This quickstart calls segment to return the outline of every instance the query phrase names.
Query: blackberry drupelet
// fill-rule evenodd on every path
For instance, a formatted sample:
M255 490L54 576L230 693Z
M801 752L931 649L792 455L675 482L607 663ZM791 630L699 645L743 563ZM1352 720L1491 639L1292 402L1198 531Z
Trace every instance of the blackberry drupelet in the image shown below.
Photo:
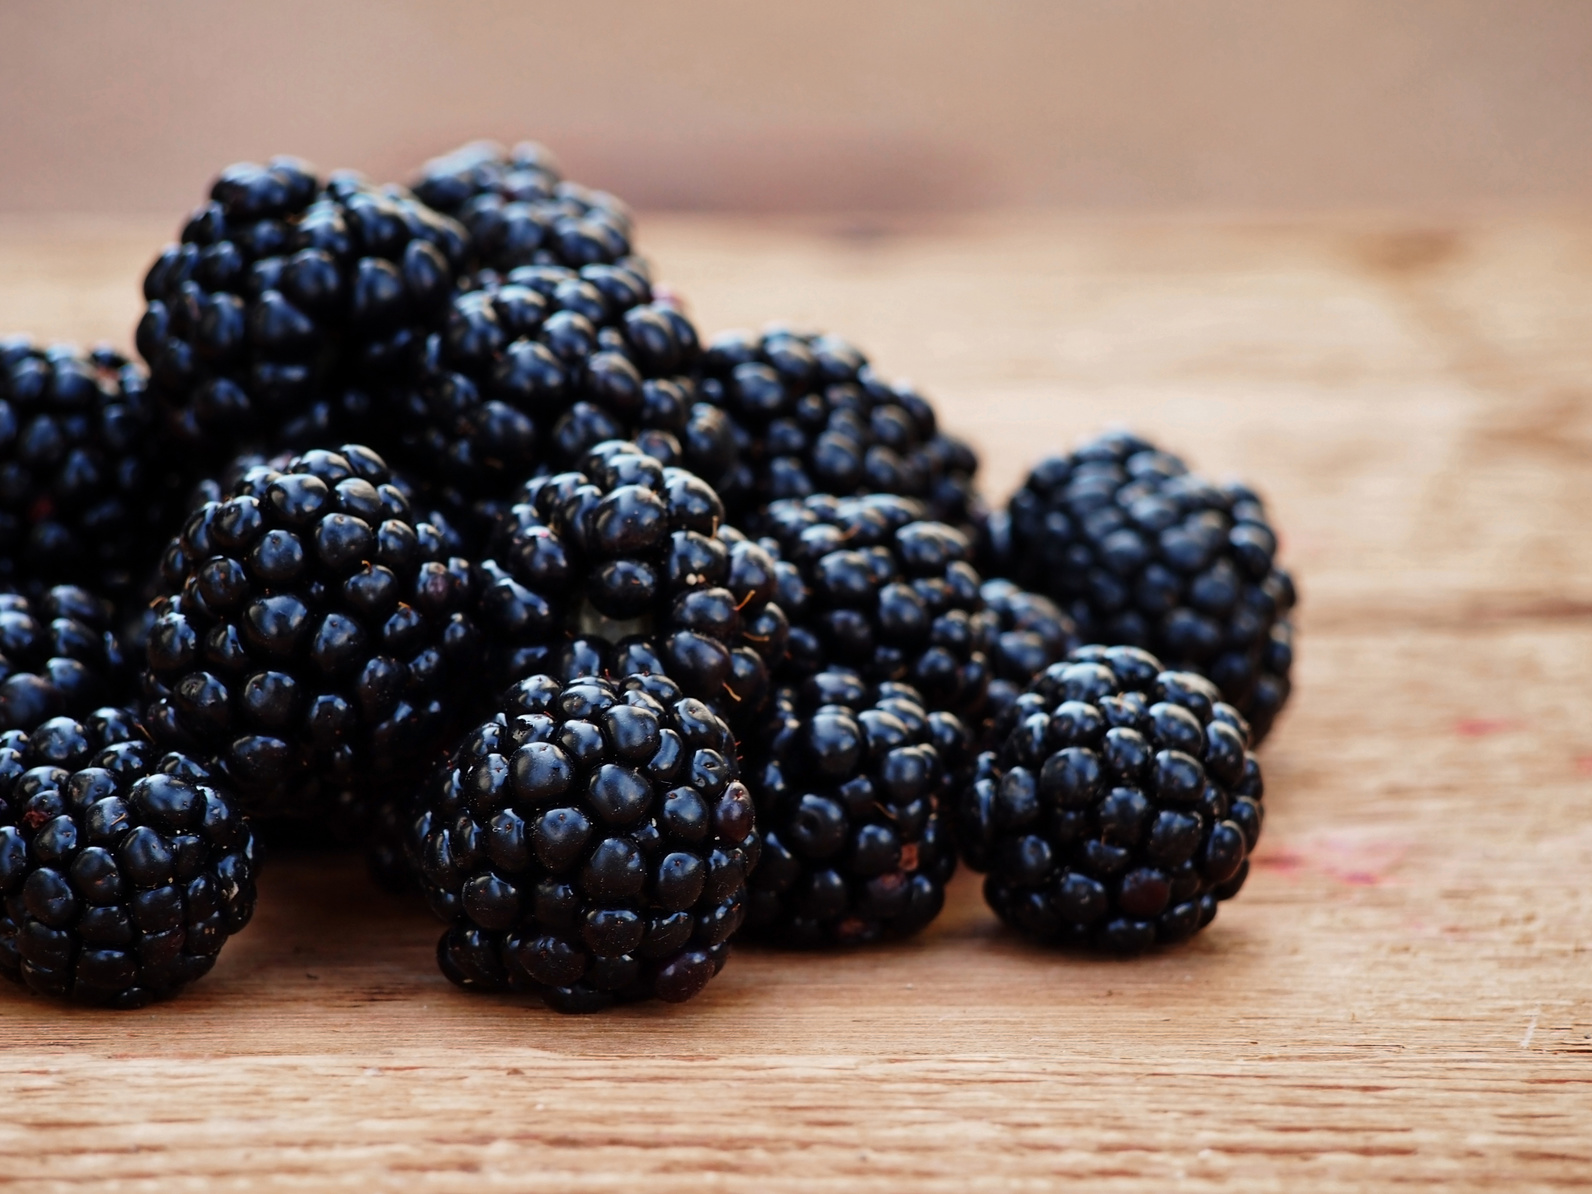
M952 775L971 748L967 731L953 714L926 711L921 696L910 686L888 682L869 688L852 672L828 671L809 677L799 689L785 688L775 697L764 733L753 748L748 766L762 844L759 863L750 881L746 934L781 944L799 946L860 944L910 935L927 925L943 908L945 887L957 865L945 801Z
M433 211L400 187L375 187L351 172L334 173L323 183L303 161L277 157L263 167L248 162L227 168L183 228L180 243L163 250L144 280L148 306L137 331L138 350L151 367L152 391L178 444L201 448L195 459L221 460L254 441L271 450L337 442L336 436L365 438L383 433L389 420L373 417L367 387L410 370L427 333L444 319L455 278L468 265L468 237L458 223Z
M617 265L585 265L578 271L559 265L521 265L499 279L483 276L455 292L439 330L427 338L420 367L382 400L396 409L401 437L399 461L438 487L461 513L482 502L488 514L520 484L537 473L577 467L584 454L600 441L632 437L669 464L681 463L713 481L733 464L735 447L727 418L713 406L698 402L690 372L698 351L695 328L674 306L654 300L644 262L628 257Z
M993 676L984 713L985 723L992 726L1036 676L1081 645L1074 622L1048 598L1022 589L1007 579L986 580L980 590L986 608L996 619L996 631L990 651Z
M986 873L985 898L1004 922L1047 942L1126 953L1184 940L1212 921L1220 901L1235 895L1245 880L1262 822L1263 779L1248 745L1248 724L1209 680L1195 673L1163 670L1156 658L1139 648L1087 646L1044 672L1002 718L999 750L980 755L974 779L957 798L956 824L965 862Z
M725 410L732 419L739 461L720 481L721 496L736 524L772 501L822 494L846 496L868 493L888 493L922 498L932 518L959 526L969 521L974 504L972 480L978 461L967 444L939 432L931 404L909 387L890 384L878 377L863 355L848 343L832 335L805 335L774 326L759 336L737 330L716 336L702 356L702 398Z
M790 622L789 655L781 674L791 681L835 667L854 669L868 682L905 682L918 689L930 709L951 711L973 724L981 717L991 676L989 652L998 625L995 617L983 607L980 577L971 564L969 540L958 530L925 519L922 505L914 500L886 494L853 498L816 497L772 503L763 521L770 538L791 568L780 570L779 604Z
M256 865L252 830L224 785L198 760L156 749L128 711L106 708L79 721L54 717L28 731L10 730L0 736L0 973L42 995L128 1009L171 995L208 972L227 939L247 925L254 907Z
M1034 469L1005 512L990 517L983 562L987 570L1054 598L1075 620L1084 641L1144 646L1172 667L1198 670L1217 682L1226 700L1248 717L1258 746L1289 696L1293 630L1289 615L1297 599L1290 575L1276 565L1277 537L1255 492L1239 484L1216 486L1189 472L1184 463L1132 434L1118 432L1102 436L1067 456L1048 459Z
M722 719L655 673L613 681L589 677L564 684L544 674L527 678L504 693L498 714L467 735L427 796L412 837L428 902L449 927L438 944L442 973L466 990L532 992L565 1013L595 1011L615 1002L654 998L677 1003L696 995L723 964L746 909L746 875L755 863L758 844L752 801L737 777L733 737Z
M326 814L344 790L368 792L404 783L437 750L479 661L480 639L469 611L474 599L474 568L464 559L448 557L436 527L418 522L379 455L351 444L336 452L315 450L293 459L282 469L261 466L246 472L226 501L208 503L188 519L176 550L183 562L181 593L167 600L149 635L145 681L150 730L162 744L216 758L250 813Z
M522 266L562 266L576 271L586 266L618 264L631 257L632 221L628 209L615 196L566 181L552 153L536 142L521 142L508 151L495 142L474 142L426 163L412 187L417 197L436 210L455 217L468 229L481 267L500 275Z
M134 676L110 627L113 612L109 602L75 586L55 586L33 601L16 594L0 594L0 731L30 731L48 719L63 716L84 717L99 706L131 698Z
M629 443L610 441L589 452L581 470L529 481L500 525L493 558L482 563L481 617L511 678L549 669L549 663L575 635L624 645L635 635L651 635L664 670L692 696L708 701L739 723L760 710L769 690L769 670L784 658L788 631L785 615L774 599L782 568L766 549L723 523L723 506L711 486L687 470L664 466Z
M0 340L0 585L32 593L59 583L88 583L107 594L126 595L142 577L137 574L159 548L165 517L177 507L162 464L144 373L112 350L99 347L85 356L66 346L41 347L24 338Z

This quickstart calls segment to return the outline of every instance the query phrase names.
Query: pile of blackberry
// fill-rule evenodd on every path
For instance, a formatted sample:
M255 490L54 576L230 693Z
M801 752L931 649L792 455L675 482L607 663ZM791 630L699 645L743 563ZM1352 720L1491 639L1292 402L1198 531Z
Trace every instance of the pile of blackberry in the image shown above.
M577 679L567 683L537 674L506 691L493 718L467 733L421 802L412 838L428 903L449 928L438 943L438 962L448 979L471 991L530 991L559 1011L584 1012L641 998L680 1003L698 994L723 965L746 910L746 875L756 864L758 845L751 798L737 776L734 738L710 708L661 675Z
M975 779L962 793L956 812L964 858L973 869L986 872L985 898L1004 922L1046 942L1124 953L1184 940L1211 923L1220 901L1233 897L1244 883L1263 820L1261 773L1249 746L1249 725L1204 676L1168 669L1140 648L1089 646L1045 670L1009 708L997 728L998 748L979 757Z
M720 491L733 520L738 522L774 501L826 494L839 496L884 493L920 498L932 518L955 525L968 524L977 506L972 487L978 461L968 444L940 432L932 405L913 389L881 380L859 350L834 335L804 335L779 326L760 334L729 332L713 338L702 358L701 397L730 414L738 457L736 465L722 474Z
M256 863L252 830L225 787L199 759L157 750L128 711L107 707L79 721L59 716L0 736L0 974L42 995L126 1009L170 996L210 970L227 939L247 925L254 908Z
M1003 921L1046 942L1131 953L1188 939L1242 886L1261 826L1261 774L1249 748L1269 732L1289 693L1295 594L1259 497L1241 485L1213 486L1143 439L1117 432L1040 463L1006 507L990 514L975 486L978 459L913 388L888 382L844 339L776 326L703 338L636 246L634 217L615 196L568 181L545 147L475 142L425 164L407 187L315 172L296 157L228 167L147 273L135 342L148 371L116 354L0 339L0 971L39 995L123 1008L170 996L205 973L254 909L258 840L320 866L329 849L358 845L385 886L423 898L445 923L437 964L462 989L530 994L562 1012L696 997L725 964L734 938L808 949L883 945L919 934L940 914L959 859L986 875L985 897Z
M1067 455L1051 457L1035 468L1004 510L990 518L982 562L990 572L1052 597L1072 616L1084 641L1142 646L1175 667L1204 672L1249 720L1257 744L1265 738L1291 690L1293 581L1276 562L1277 540L1259 496L1242 484L1215 485L1190 472L1184 462L1134 435L1118 432L1102 436Z

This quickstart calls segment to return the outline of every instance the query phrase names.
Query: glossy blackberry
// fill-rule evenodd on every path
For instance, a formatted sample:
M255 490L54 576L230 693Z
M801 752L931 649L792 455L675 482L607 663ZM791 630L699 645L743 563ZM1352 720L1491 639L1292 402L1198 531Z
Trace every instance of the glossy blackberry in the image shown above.
M597 442L631 437L669 464L683 464L713 481L734 462L734 445L728 421L716 407L699 402L690 372L698 352L695 328L674 306L654 301L644 262L628 258L617 265L585 265L578 272L560 265L523 265L501 277L483 275L455 293L439 331L427 338L420 368L382 400L398 411L399 460L439 488L460 509L503 500L533 474L575 467Z
M772 503L764 519L771 541L791 568L780 572L779 602L790 623L789 654L782 675L793 680L834 667L854 669L868 682L908 682L920 692L931 709L950 711L975 724L984 709L991 673L989 654L999 622L984 606L968 540L959 530L926 519L920 502L885 494L854 498L817 497Z
M723 507L711 486L686 470L664 466L632 444L614 441L600 445L587 455L582 470L529 481L501 523L493 557L482 564L481 621L500 646L498 657L511 676L548 670L548 662L578 635L617 644L635 635L651 635L665 671L692 696L709 701L739 721L760 709L769 689L769 670L784 658L788 629L785 615L773 598L780 581L781 567L765 548L723 524Z
M543 145L525 141L507 150L495 142L474 142L426 163L412 187L417 197L433 208L456 218L468 229L482 267L503 275L520 266L561 266L576 270L586 266L613 265L630 258L633 227L629 211L616 196L566 181L553 155Z
M1075 623L1047 597L1025 591L1009 580L991 579L980 586L985 608L996 619L995 633L989 651L993 673L984 714L984 722L992 727L1034 678L1081 645Z
M481 643L471 616L474 576L468 561L447 557L436 527L413 520L410 507L380 456L352 444L337 452L309 451L280 469L264 466L247 471L227 501L208 503L187 521L177 548L184 566L181 592L167 601L149 636L145 682L151 731L161 743L214 756L251 813L324 813L345 789L368 790L405 782L439 745L462 691L474 678Z
M41 995L130 1009L173 994L209 971L226 940L246 926L254 909L256 868L252 830L225 785L199 762L182 754L160 752L127 711L103 708L79 722L63 716L45 721L28 732L13 729L0 736L0 973Z
M1075 619L1084 640L1146 647L1172 667L1199 670L1217 683L1226 699L1250 720L1256 745L1265 738L1290 692L1295 591L1290 575L1276 564L1277 537L1255 492L1239 484L1214 485L1187 470L1186 464L1138 437L1120 432L1099 437L1068 456L1051 458L1035 468L1006 510L990 518L983 562L987 569L1054 598Z
M940 913L956 859L945 802L951 776L971 747L967 731L953 714L928 712L920 695L910 686L888 682L870 688L853 672L825 671L808 678L799 689L785 688L776 696L764 731L750 753L748 768L763 848L750 884L746 933L794 947L859 944L911 935Z
M1184 940L1203 928L1244 882L1263 819L1261 772L1248 747L1248 724L1209 680L1195 673L1163 670L1156 658L1139 648L1088 646L1047 669L1002 717L999 750L980 755L974 779L957 799L957 830L966 863L987 874L984 896L1003 921L1046 942L1125 953Z
M133 696L132 672L110 627L113 612L109 603L81 588L58 585L32 601L17 594L0 594L0 731L29 731L49 719L62 716L83 717L101 705L125 700Z
M411 368L427 332L442 322L456 276L467 266L468 236L456 222L433 211L401 188L373 186L351 172L335 173L322 182L305 162L277 157L263 167L247 162L226 169L182 229L180 242L163 251L144 280L147 308L137 331L138 350L151 367L153 391L178 442L204 448L199 459L222 459L256 439L268 448L309 446L295 441L324 434L366 435L383 430L389 420L373 417L365 388Z
M758 842L751 799L738 779L733 739L725 722L662 675L632 676L617 682L589 677L566 683L538 674L506 692L499 713L466 736L426 799L412 836L428 902L449 927L438 944L439 964L447 978L468 990L533 992L561 1012L595 1011L618 1001L654 998L677 1003L696 995L722 966L746 910L746 875L755 863Z
M124 594L135 585L148 557L157 551L166 516L176 507L162 466L144 373L110 348L97 348L85 356L68 346L41 347L24 338L0 340L0 585L33 593L58 583L87 583L106 593Z
M921 498L932 518L957 526L969 522L977 460L968 445L939 431L932 405L909 387L883 381L858 350L836 336L801 334L775 326L760 335L739 331L725 333L712 340L702 358L701 397L726 411L733 422L738 460L719 483L733 523L773 501L822 494L846 496L868 493L888 493Z

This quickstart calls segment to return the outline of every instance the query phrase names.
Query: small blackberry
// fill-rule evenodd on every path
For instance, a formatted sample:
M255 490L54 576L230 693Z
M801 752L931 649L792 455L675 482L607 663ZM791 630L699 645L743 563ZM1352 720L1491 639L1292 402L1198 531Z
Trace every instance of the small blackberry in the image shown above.
M0 594L0 731L30 731L48 719L62 716L83 717L101 705L128 699L132 694L132 674L110 625L113 614L109 603L81 588L57 585L33 601L15 594Z
M795 680L836 666L856 670L868 683L907 682L919 691L931 709L950 711L973 723L981 716L991 676L988 653L998 626L995 617L984 609L979 575L968 561L971 551L965 535L947 525L925 520L921 503L887 494L854 498L816 497L772 503L764 519L770 538L791 568L779 572L778 601L790 624L789 653L782 675Z
M1189 472L1184 462L1129 433L1107 433L1067 456L1048 459L1035 468L1006 510L989 519L983 562L987 570L1054 598L1075 620L1083 640L1142 646L1175 668L1198 670L1216 682L1227 700L1249 719L1258 746L1289 696L1293 630L1289 615L1296 601L1292 579L1276 563L1277 538L1255 493L1239 484L1216 486Z
M149 634L145 683L151 731L162 744L215 757L251 813L323 813L339 787L376 788L402 782L438 745L478 662L479 638L469 612L474 596L473 567L465 560L447 557L436 527L416 521L380 456L351 444L338 452L310 451L279 468L249 469L226 501L209 503L189 517L175 551L182 557L182 591L168 601Z
M435 484L460 511L485 502L489 513L534 473L577 467L587 451L601 441L633 437L668 463L681 463L713 481L734 462L734 444L728 422L717 408L698 402L690 372L698 350L695 329L675 307L653 300L644 262L628 258L616 265L586 265L578 272L560 265L521 265L499 280L476 279L454 294L439 331L426 340L420 367L382 400L397 412L398 460Z
M774 326L759 336L737 330L715 337L702 357L702 398L726 411L733 422L738 461L718 483L732 522L738 523L772 501L822 494L848 496L871 492L920 497L932 518L958 526L970 521L977 458L966 444L939 431L932 406L911 388L884 382L855 347L832 335L805 335Z
M749 767L762 846L750 886L746 933L782 944L804 946L865 943L910 935L927 925L943 908L945 888L957 864L943 803L951 776L969 749L968 732L953 714L926 711L921 696L910 686L888 682L869 688L853 672L829 671L810 676L799 689L781 689Z
M164 249L144 280L148 306L137 331L137 348L152 370L152 389L179 444L202 447L196 458L223 459L256 438L273 450L316 434L368 435L387 421L373 418L364 389L385 377L410 370L427 333L444 319L455 278L468 265L468 236L455 221L436 213L401 188L372 186L351 172L334 173L323 183L305 162L277 157L263 167L247 162L226 169L183 228L180 243Z
M1248 746L1248 724L1209 680L1195 673L1163 670L1157 659L1139 648L1087 646L1046 670L1002 717L999 749L979 756L975 776L957 801L957 828L965 862L986 874L985 898L1004 922L1045 941L1125 953L1186 939L1212 921L1219 902L1236 894L1246 878L1263 819L1261 771Z
M141 577L133 575L157 549L166 514L175 507L161 464L144 373L109 348L97 348L84 357L68 346L40 347L25 338L0 340L0 584L30 593L58 583L90 583L103 592L124 595Z
M584 634L616 643L638 633L652 636L665 671L690 694L722 708L738 721L760 709L768 693L770 668L783 659L788 631L784 613L774 601L781 567L764 548L723 523L723 507L711 486L686 470L664 466L631 444L615 441L596 446L579 471L531 480L501 523L493 558L483 563L481 609L484 626L504 648L500 656L512 678L543 670L571 637Z
M469 232L481 267L503 275L520 266L562 266L576 271L586 266L618 264L631 256L632 220L627 207L613 195L564 180L555 158L544 146L524 141L508 151L493 141L473 142L426 163L413 185L414 193L428 206L458 219Z
M709 708L660 675L631 676L617 682L591 677L566 683L538 674L505 692L499 713L466 736L436 784L428 789L412 838L428 902L449 927L438 944L439 964L448 979L469 990L534 992L559 1011L590 1012L620 1001L654 998L676 1003L696 995L723 964L746 907L745 884L758 848L752 801L738 778L730 729Z
M983 720L993 726L1034 678L1081 645L1074 622L1046 597L1025 591L1006 579L986 580L980 589L985 608L996 618L996 632L989 651L993 671Z
M253 831L224 786L201 764L183 754L162 754L125 710L103 708L79 722L66 717L50 718L27 732L13 729L0 735L0 973L42 995L128 1009L169 996L209 971L225 941L249 922L256 897Z

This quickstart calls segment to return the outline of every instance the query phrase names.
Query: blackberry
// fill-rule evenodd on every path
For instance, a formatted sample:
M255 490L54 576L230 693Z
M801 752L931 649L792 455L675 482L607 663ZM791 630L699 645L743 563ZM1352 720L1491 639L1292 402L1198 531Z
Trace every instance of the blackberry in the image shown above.
M107 707L78 722L64 716L0 735L0 973L41 995L127 1009L169 996L209 971L226 940L247 925L254 907L256 866L252 830L225 787L206 767L186 755L158 751L128 711Z
M486 516L534 473L576 468L588 449L605 440L633 437L668 463L686 465L713 481L733 463L735 450L729 424L720 410L698 401L690 372L698 351L695 328L674 306L654 300L644 263L628 257L618 265L586 265L578 271L559 265L529 265L511 269L502 279L475 280L454 294L439 331L427 338L420 367L382 400L397 412L398 460L429 480L462 512L484 502Z
M179 243L164 249L144 280L147 309L137 329L137 348L152 370L152 390L179 445L201 448L195 459L223 459L255 439L271 450L332 433L365 435L387 423L373 417L367 387L410 370L427 333L445 317L454 280L468 263L468 236L456 222L431 210L400 187L374 187L352 172L337 172L322 182L307 164L292 158L273 158L265 167L246 162L226 169L184 226Z
M996 619L996 631L989 651L993 672L983 719L993 726L1034 678L1081 645L1074 622L1048 598L1022 589L1007 579L986 580L980 590L985 607Z
M954 528L925 519L921 503L887 494L855 498L814 497L772 503L764 520L769 536L791 568L781 571L778 602L790 621L789 654L781 676L791 681L838 666L857 671L868 683L907 682L919 691L931 709L950 711L974 723L982 713L991 676L989 653L999 623L985 608L967 537Z
M596 1011L615 1002L654 998L677 1003L695 995L722 966L746 908L746 875L755 863L758 844L752 801L737 775L733 737L721 718L656 673L612 681L591 677L564 683L545 675L530 676L504 694L498 714L467 735L426 797L412 837L428 902L449 927L438 944L439 967L450 980L471 991L531 991L562 1012Z
M175 506L163 471L144 373L110 348L96 348L84 357L68 346L41 347L24 338L0 339L0 585L31 593L58 583L91 583L103 592L124 595L141 577L134 575L157 549L166 514Z
M723 523L723 506L711 486L687 470L664 466L629 443L614 441L599 445L588 454L581 470L529 481L500 525L493 558L481 564L483 625L503 647L500 656L511 678L549 669L549 663L575 635L629 645L635 635L651 635L663 669L691 695L721 707L739 721L760 709L769 689L769 670L784 657L788 628L785 615L773 598L780 581L781 567L766 549Z
M181 558L182 590L166 602L149 635L145 684L151 731L162 744L215 757L251 813L325 813L342 789L368 790L401 783L439 746L462 691L478 663L480 640L469 612L474 596L474 572L467 560L447 557L437 528L415 519L380 456L351 444L336 452L315 450L293 459L280 469L264 466L247 471L226 501L208 503L190 517L174 550Z
M1087 646L1046 670L1001 718L999 750L980 755L974 779L957 799L957 827L965 862L986 873L985 898L1003 921L1028 934L1058 944L1127 953L1186 939L1212 921L1218 905L1242 887L1261 828L1263 787L1259 765L1248 751L1248 724L1209 680L1195 673L1167 670L1140 648Z
M112 618L111 604L83 589L71 586L55 586L34 601L16 594L0 594L0 731L30 731L48 719L63 716L84 717L99 706L128 699L132 694L132 676L115 635L109 628Z
M1227 701L1249 718L1257 746L1266 736L1289 695L1293 629L1289 616L1297 598L1290 575L1276 565L1277 537L1255 492L1239 484L1214 485L1188 471L1186 464L1135 435L1121 432L1106 434L1067 456L1048 459L1035 468L1003 513L990 517L983 561L988 570L1052 597L1074 618L1084 641L1143 646L1173 667L1200 671L1216 682Z
M508 151L494 142L473 142L426 163L413 185L414 193L431 208L457 218L468 230L481 267L502 275L522 266L563 266L575 271L586 266L611 266L631 258L632 220L627 207L614 196L564 180L557 161L543 145L524 141Z
M809 677L799 689L785 688L776 697L763 738L755 747L750 771L762 847L750 887L746 933L783 944L805 946L866 943L910 935L927 925L943 908L945 887L957 865L945 801L951 776L969 749L968 732L953 714L927 712L921 697L911 686L888 682L870 687L852 672L828 671Z
M939 431L932 405L908 386L893 385L880 378L857 349L833 335L804 335L776 325L759 335L741 331L726 332L712 340L702 358L701 397L728 412L734 426L738 461L722 478L719 488L734 523L773 501L825 494L848 496L873 492L922 498L931 517L957 526L968 522L972 514L976 456L966 444Z

